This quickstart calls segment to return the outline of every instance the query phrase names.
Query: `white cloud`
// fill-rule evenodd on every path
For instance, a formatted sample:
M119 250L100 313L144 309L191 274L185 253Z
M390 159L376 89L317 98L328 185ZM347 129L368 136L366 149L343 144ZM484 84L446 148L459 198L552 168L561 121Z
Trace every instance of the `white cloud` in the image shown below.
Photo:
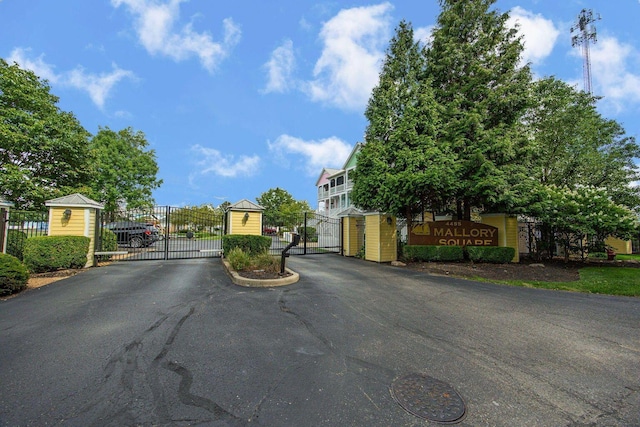
M80 66L73 70L65 72L55 73L53 65L49 64L44 61L44 55L41 55L34 59L29 58L30 49L15 48L7 59L9 63L15 62L19 64L21 68L33 71L38 77L46 79L51 83L74 88L81 90L87 93L96 106L101 109L104 107L105 101L117 83L126 78L135 79L136 77L133 72L119 68L116 64L112 64L113 70L109 73L104 73L96 74L87 72Z
M269 149L282 159L296 155L300 156L304 159L303 168L309 176L316 174L324 167L333 167L338 168L342 167L353 147L336 137L332 137L315 141L308 141L284 134L280 136L272 143L268 143Z
M14 62L18 64L21 68L29 70L36 74L39 77L47 80L51 83L58 83L59 77L55 72L53 66L44 62L44 53L34 59L28 57L31 52L29 48L25 49L17 47L13 50L6 61L10 64Z
M389 41L391 18L390 13L392 6L389 2L373 6L342 9L337 15L324 24L319 36L324 44L323 51L314 68L314 80L307 83L306 91L313 100L323 102L347 110L361 111L365 107L373 87L377 84L380 65L384 55L384 49Z
M109 73L100 73L99 75L87 73L81 66L69 72L66 80L68 85L86 91L92 100L99 108L103 108L106 99L113 88L118 82L125 78L135 78L135 75L130 71L122 69L113 64L113 71Z
M540 64L546 58L550 55L555 45L560 33L552 21L544 18L541 14L535 14L520 7L515 7L510 12L510 16L507 22L507 26L514 28L519 24L519 31L523 38L524 43L523 62L526 63L530 62L534 65Z
M238 160L232 155L224 155L218 150L201 146L198 144L191 147L191 150L196 154L199 159L196 164L200 169L198 173L201 175L207 175L211 174L223 177L231 178L239 176L250 176L256 174L260 161L259 156L241 156Z
M198 57L203 67L210 72L214 71L222 60L227 57L231 50L236 46L240 39L241 31L231 18L223 19L224 33L223 42L214 42L211 35L206 32L199 33L194 31L190 23L177 30L173 28L179 19L179 6L184 0L170 0L165 3L161 3L156 0L111 0L111 4L115 7L126 5L130 13L135 16L135 28L140 42L151 55L157 54L167 56L178 62L185 60L194 55Z
M293 48L293 41L287 40L280 46L273 51L270 59L263 67L267 69L268 75L268 81L263 93L269 93L273 92L280 93L287 92L294 84L292 78L292 74L295 68L295 58Z
M419 27L414 29L414 40L420 42L425 45L429 45L431 43L433 36L433 32L434 26L428 26L426 27Z
M640 52L630 45L622 43L612 37L601 37L596 44L591 46L590 53L592 68L592 77L596 95L604 95L604 101L613 103L619 109L630 103L640 103L640 67ZM579 56L578 49L574 49L572 53Z

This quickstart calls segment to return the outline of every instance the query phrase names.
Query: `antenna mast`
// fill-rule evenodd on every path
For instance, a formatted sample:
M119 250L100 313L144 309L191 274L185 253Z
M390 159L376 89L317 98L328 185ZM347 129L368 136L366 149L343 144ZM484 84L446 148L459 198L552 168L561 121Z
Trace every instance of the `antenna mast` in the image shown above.
M572 47L581 46L582 54L584 60L583 67L584 91L590 94L592 93L591 66L590 57L590 41L597 42L596 33L595 22L600 19L599 14L594 17L593 10L582 9L579 15L576 23L571 29L571 33L577 33L572 36Z

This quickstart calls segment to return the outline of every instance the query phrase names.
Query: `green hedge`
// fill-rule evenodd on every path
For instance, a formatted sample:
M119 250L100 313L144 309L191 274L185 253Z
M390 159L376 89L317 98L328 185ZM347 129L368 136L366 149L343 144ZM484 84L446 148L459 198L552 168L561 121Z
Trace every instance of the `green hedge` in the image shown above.
M222 240L222 244L224 253L227 254L234 248L239 248L251 255L258 255L264 253L266 253L271 245L272 239L266 236L248 235L225 235Z
M6 253L11 255L17 258L22 261L23 259L23 254L24 244L27 239L27 234L19 230L9 229L7 235L7 244Z
M447 246L425 245L405 245L403 248L403 257L409 261L462 261L464 258L464 252L461 246Z
M80 236L44 236L30 238L25 242L24 255L24 261L30 272L43 272L71 268L80 268L84 267L87 261L87 256L90 240L88 237Z
M26 288L29 275L27 268L18 258L8 254L0 253L0 295L6 295L21 291Z
M510 247L484 246L467 246L466 251L470 260L474 262L497 263L507 263L511 262L515 255L515 249Z
M112 252L118 250L117 239L117 235L112 231L108 229L104 228L101 231L101 246L100 251L105 252ZM97 259L102 261L111 259L111 255L99 255Z

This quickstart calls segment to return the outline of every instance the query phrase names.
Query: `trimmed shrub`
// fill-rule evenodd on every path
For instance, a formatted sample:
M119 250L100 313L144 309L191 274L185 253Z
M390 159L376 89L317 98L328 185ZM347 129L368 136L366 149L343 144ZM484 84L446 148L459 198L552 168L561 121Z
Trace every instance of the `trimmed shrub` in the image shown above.
M88 237L80 236L43 236L29 238L25 244L24 253L24 261L30 272L44 272L70 268L80 268L84 267L87 261L87 256L90 240Z
M0 253L0 295L8 295L22 290L26 288L29 275L27 268L17 257L7 254Z
M464 252L462 247L458 246L447 246L425 245L405 245L403 248L403 255L406 260L411 261L444 261L448 262L455 261L462 261L464 258Z
M7 244L6 253L11 255L17 258L22 261L23 259L23 251L25 242L27 239L27 234L19 230L9 229L7 235Z
M117 239L117 235L112 231L108 229L102 229L101 234L102 246L101 250L106 252L109 251L118 251Z
M499 263L510 263L515 254L515 249L510 247L482 246L467 246L466 251L470 260L474 262Z
M246 235L225 235L222 240L222 244L224 253L227 254L234 248L238 247L250 255L256 255L266 253L271 245L272 239L266 236Z
M249 267L251 263L251 258L249 254L245 252L239 247L235 247L229 251L225 251L225 257L228 261L232 269L236 271L241 271Z
M406 260L411 261L438 261L438 246L422 245L405 245L403 249L403 255Z
M460 246L439 246L438 252L439 256L439 261L444 261L449 262L453 261L455 262L464 260L464 249Z
M118 251L117 239L117 235L112 231L108 229L104 228L101 231L101 246L100 250L105 252ZM96 258L102 261L111 259L111 255L100 255Z

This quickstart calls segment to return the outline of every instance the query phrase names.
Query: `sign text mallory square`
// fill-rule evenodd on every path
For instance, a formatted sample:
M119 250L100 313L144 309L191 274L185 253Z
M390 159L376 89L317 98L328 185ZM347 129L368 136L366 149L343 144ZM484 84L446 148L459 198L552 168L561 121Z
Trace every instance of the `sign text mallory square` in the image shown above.
M469 221L453 220L446 220L444 221L437 221L414 224L411 229L408 243L411 245L436 245L479 246L498 246L498 228L484 224Z

